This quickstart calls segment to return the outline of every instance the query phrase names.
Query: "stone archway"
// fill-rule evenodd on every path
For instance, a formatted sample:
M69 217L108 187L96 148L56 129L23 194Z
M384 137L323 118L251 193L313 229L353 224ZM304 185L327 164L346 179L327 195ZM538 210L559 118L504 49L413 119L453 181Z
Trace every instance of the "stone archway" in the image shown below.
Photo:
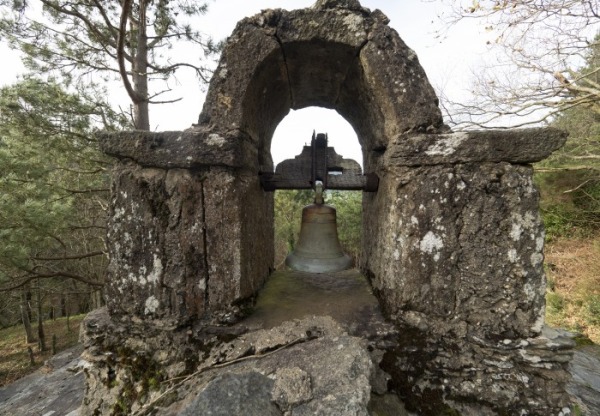
M335 109L354 127L365 152L382 151L393 137L408 131L439 131L443 126L437 99L414 52L407 47L394 30L387 26L388 20L379 10L372 13L355 2L318 1L312 8L292 11L269 10L262 14L242 21L229 39L213 81L199 123L217 131L230 131L235 128L248 135L263 153L267 153L274 129L290 110L313 106ZM260 157L268 165L268 154Z
M364 10L356 0L320 0L311 8L296 11L268 10L240 22L228 40L197 125L182 132L104 134L103 150L121 160L113 177L113 194L108 242L110 258L107 288L108 315L87 334L99 351L110 351L125 340L143 340L148 354L156 347L173 352L159 359L157 365L170 368L184 363L201 348L189 339L186 328L231 322L269 276L273 259L273 196L261 189L258 173L271 170L270 142L275 128L292 107L321 106L337 110L355 129L363 150L365 170L380 175L380 191L363 196L363 272L369 277L388 318L411 337L401 338L382 364L393 377L394 386L405 394L409 403L429 415L449 407L469 413L476 407L500 413L555 414L569 402L564 392L566 353L555 358L551 352L557 342L542 335L545 283L542 265L543 232L530 163L541 160L564 143L564 134L550 129L454 133L444 126L437 99L416 56L390 27L383 12ZM93 380L105 379L107 362L99 359ZM108 336L93 342L99 326ZM127 322L127 328L116 331L117 322Z
M209 88L207 99L197 125L183 132L147 134L132 133L129 141L110 135L103 141L106 153L137 162L133 169L124 165L115 182L113 223L111 240L121 241L111 254L109 299L122 298L111 309L112 313L160 317L180 324L203 316L204 312L216 312L252 295L262 284L269 272L272 254L266 247L272 246L272 197L259 191L257 177L259 171L272 170L270 142L276 126L290 110L313 105L335 109L353 125L362 146L366 171L378 171L380 158L393 139L409 132L438 132L444 129L436 97L416 56L387 24L387 19L380 11L370 12L357 2L320 1L312 8L292 11L270 10L241 22L229 39ZM175 199L180 203L188 199L190 225L171 224L184 218L159 218L156 214L144 214L157 202L166 204ZM129 275L118 269L125 263L133 275L159 270L164 285L159 291L155 285L132 285ZM119 213L128 212L139 230L144 229L156 238L133 243L143 245L128 251L123 249L128 243L132 225ZM202 231L179 233L186 226ZM231 261L222 258L221 253L234 253ZM173 251L181 244L187 245L183 253ZM192 258L205 256L205 265ZM140 167L159 170L139 172ZM177 230L178 235L170 237L170 229ZM173 215L172 209L165 207L165 214ZM204 226L199 225L197 218L203 218ZM223 216L211 218L217 211ZM204 283L197 285L198 275ZM194 264L181 268L178 264Z

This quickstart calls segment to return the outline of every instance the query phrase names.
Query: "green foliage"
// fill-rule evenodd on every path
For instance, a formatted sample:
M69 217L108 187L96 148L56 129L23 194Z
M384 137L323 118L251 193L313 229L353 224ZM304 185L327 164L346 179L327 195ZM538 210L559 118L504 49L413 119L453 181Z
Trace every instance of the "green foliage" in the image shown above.
M114 384L112 379L108 387L111 388L118 388L119 399L114 405L112 414L117 415L127 415L131 414L131 408L135 403L142 404L146 402L148 396L151 392L160 390L161 384L165 377L161 369L161 365L153 359L145 354L134 351L126 347L120 347L115 354L118 360L121 371L125 372L126 376L120 375L118 383Z
M541 206L542 216L546 227L548 240L552 243L554 239L563 245L570 241L564 251L578 255L577 261L573 261L557 270L550 270L548 274L553 280L554 290L547 293L547 321L552 324L566 327L576 331L585 331L592 339L597 339L600 322L600 300L597 276L593 269L597 266L597 251L591 247L585 252L581 248L580 239L593 240L597 236L600 229L600 112L592 106L581 105L564 111L553 121L552 126L565 130L570 134L566 145L546 160L537 164L536 182L541 190ZM588 68L597 68L598 55L596 49L592 49L588 58ZM583 68L589 81L598 77L597 71L590 72Z
M560 236L588 235L600 229L600 176L598 172L592 169L579 169L572 172L566 168L556 167L556 170L546 171L542 170L535 173L535 180L540 190L541 196L540 207L548 238L550 239Z
M0 38L24 55L23 62L28 70L36 74L48 74L60 80L61 84L80 90L91 90L102 91L106 82L129 76L133 77L136 100L132 98L134 106L139 104L138 99L146 104L171 89L166 83L180 67L192 69L202 81L206 82L211 72L205 60L176 62L171 51L175 43L189 45L188 50L195 49L187 56L206 57L217 50L211 39L193 27L190 19L207 12L207 3L188 0L133 1L128 23L123 38L125 42L124 63L129 74L120 71L117 55L122 2L114 0L83 0L75 2L62 0L42 0L35 2L0 0ZM145 21L145 27L140 26L139 21Z
M588 324L593 325L600 325L600 294L591 294L586 296L584 300L584 304L585 318Z
M573 407L573 416L585 416L585 415L579 406L580 405L575 404Z
M584 346L595 345L595 343L588 337L584 335L580 334L576 334L576 335L573 339L578 347Z
M311 190L279 190L275 192L274 201L274 206L275 218L274 222L275 232L275 263L278 268L282 266L288 253L293 250L299 234L303 207L313 202L314 195Z
M69 94L56 84L35 79L27 79L21 83L0 89L0 285L9 287L21 284L32 279L70 276L82 281L99 282L104 263L102 254L107 192L107 173L110 163L100 152L92 134L94 127L114 128L122 121L104 105L88 97Z
M357 265L360 256L361 248L362 212L362 191L329 191L327 203L335 207L337 212L338 234L340 242L346 253L352 257Z
M551 291L546 292L546 301L547 313L554 315L558 315L563 313L565 305L565 300L561 294Z
M542 194L541 208L549 238L592 232L600 228L600 113L593 101L563 110L552 122L552 126L569 132L569 137L564 147L557 151L547 159L536 165L537 172L536 179ZM600 61L599 44L595 43L588 49L587 64L579 71L586 82L598 83L600 76L596 70Z

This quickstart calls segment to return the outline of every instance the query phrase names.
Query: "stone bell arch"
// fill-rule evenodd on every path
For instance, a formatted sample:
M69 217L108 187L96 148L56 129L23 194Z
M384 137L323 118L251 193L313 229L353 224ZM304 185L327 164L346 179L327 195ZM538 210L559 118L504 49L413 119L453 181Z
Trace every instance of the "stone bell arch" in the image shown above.
M107 314L88 318L87 337L98 351L109 351L121 343L132 343L152 355L153 348L171 348L171 355L152 358L163 368L191 365L187 359L201 348L189 339L188 328L233 322L266 280L273 268L273 196L261 188L259 173L273 170L269 144L276 126L290 110L316 105L334 109L354 127L362 147L365 171L379 175L379 191L363 194L363 272L368 276L386 314L406 335L381 363L407 401L429 415L446 406L467 411L473 402L502 414L556 414L569 402L564 392L566 353L555 360L550 352L570 345L542 335L545 283L542 265L543 232L530 163L543 159L565 142L564 133L549 129L452 133L443 123L436 96L414 52L405 45L382 12L365 9L355 0L319 0L313 7L300 10L268 10L239 22L226 44L197 124L181 132L130 132L102 135L103 151L120 159L113 176L108 242L110 261L107 278ZM97 355L95 378L102 380L111 365Z
M272 213L272 196L262 192L258 183L258 172L273 170L270 143L275 128L290 110L311 106L320 106L337 110L355 128L363 150L366 171L378 171L381 157L391 140L409 132L436 132L444 129L437 99L416 56L387 24L387 19L379 10L371 13L356 2L342 2L320 1L312 8L292 11L270 10L240 22L228 40L212 80L198 124L182 132L132 133L130 141L108 135L102 144L108 154L137 163L123 167L115 182L112 223L110 240L123 241L111 254L109 291L120 294L109 299L120 298L129 278L119 270L122 263L130 268L146 271L156 270L179 286L168 284L159 290L153 285L146 285L142 296L125 290L136 299L126 303L124 313L168 318L178 323L203 316L204 311L217 311L252 295L268 275L272 260ZM184 212L176 212L177 218L163 218L161 226L158 215L143 215L140 203L145 200L148 207L161 198L163 203L186 198L189 191L190 224L182 223ZM128 217L141 222L138 229L145 229L155 237L143 239L144 249L123 250L130 242L128 237L117 234ZM120 190L129 188L129 179L137 182L136 189L144 189L144 195ZM179 236L172 242L168 241L169 231L176 226ZM233 256L225 263L219 260L225 252ZM186 247L182 252L169 252L182 244ZM115 312L125 307L120 299ZM204 275L203 283L199 286L195 280ZM144 218L152 217L154 229ZM120 215L121 210L132 212L129 216ZM154 188L163 195L151 195ZM198 225L198 218L204 218L204 225ZM218 212L223 218L210 219ZM194 266L179 268L180 263ZM150 173L149 167L161 170ZM199 261L204 254L206 264Z

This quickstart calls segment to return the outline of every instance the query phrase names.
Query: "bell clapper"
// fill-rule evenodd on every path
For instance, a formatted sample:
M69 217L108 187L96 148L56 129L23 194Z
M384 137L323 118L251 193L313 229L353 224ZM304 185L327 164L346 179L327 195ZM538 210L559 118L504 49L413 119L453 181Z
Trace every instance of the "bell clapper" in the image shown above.
M318 205L322 205L324 203L323 192L323 183L320 181L316 181L315 186L315 194L314 203Z

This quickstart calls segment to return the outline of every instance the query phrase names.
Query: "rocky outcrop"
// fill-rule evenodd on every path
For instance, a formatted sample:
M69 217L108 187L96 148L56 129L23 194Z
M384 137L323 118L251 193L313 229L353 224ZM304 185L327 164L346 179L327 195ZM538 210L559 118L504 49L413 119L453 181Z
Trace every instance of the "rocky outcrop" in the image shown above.
M85 390L83 367L79 357L83 349L81 344L67 350L60 352L48 360L41 369L20 379L9 385L0 388L0 415L6 416L21 415L49 415L78 416Z
M370 381L373 365L364 339L350 336L337 324L328 317L315 317L286 323L266 331L260 331L244 336L229 344L222 345L216 352L221 352L215 357L221 364L212 364L216 368L216 378L208 368L202 377L190 379L189 384L179 388L185 402L161 409L162 414L207 414L211 412L216 415L281 415L285 414L304 415L366 415L371 393ZM218 369L230 362L226 372Z
M378 367L386 351L395 344L396 330L383 317L365 279L355 270L329 275L290 272L275 274L261 293L252 315L233 325L197 325L183 329L167 328L159 329L117 320L110 316L106 307L88 315L83 323L85 371L88 389L81 414L149 414L156 408L163 414L203 414L207 408L215 414L231 415L242 414L366 414L372 394L383 395L388 393L387 383L390 377ZM307 304L302 298L308 293L314 298Z
M567 389L573 399L573 403L577 406L582 415L589 415L600 414L600 346L591 344L589 341L576 349L574 356L569 366L569 370L572 377Z
M214 415L226 415L275 414L300 414L306 410L313 412L305 414L360 414L365 414L364 399L357 400L364 389L364 377L370 375L369 385L370 397L367 407L367 414L375 416L390 415L405 416L409 414L396 394L388 392L391 376L379 368L388 364L393 353L383 359L384 343L351 335L329 316L279 324L267 333L260 329L255 335L249 334L243 339L250 343L262 340L258 354L240 355L247 348L239 348L240 340L221 344L229 359L213 357L213 370L205 370L194 376L184 377L178 385L166 385L172 389L161 398L145 408L148 412L152 409L171 414L208 414L204 409L210 409ZM80 407L85 388L83 373L86 363L80 360L81 345L56 355L39 371L0 389L0 415L56 414L78 416L85 413ZM596 345L584 345L577 348L569 368L572 378L567 387L573 402L584 416L600 413L600 378L600 348ZM548 363L548 358L555 355L551 348L541 355L532 348L525 347L531 355L543 358L538 363ZM346 405L322 393L326 391L356 398ZM472 403L470 410L462 406L461 414L486 414L484 409ZM465 385L477 389L482 387L473 376ZM547 328L548 340L556 339L556 335L567 335ZM326 365L322 366L305 354L322 357ZM303 327L315 332L306 337L298 331ZM520 393L510 390L504 394L517 397ZM332 389L322 387L333 379ZM370 356L371 364L359 357ZM268 344L276 349L269 351ZM347 410L354 413L339 413ZM359 389L356 395L352 389Z

